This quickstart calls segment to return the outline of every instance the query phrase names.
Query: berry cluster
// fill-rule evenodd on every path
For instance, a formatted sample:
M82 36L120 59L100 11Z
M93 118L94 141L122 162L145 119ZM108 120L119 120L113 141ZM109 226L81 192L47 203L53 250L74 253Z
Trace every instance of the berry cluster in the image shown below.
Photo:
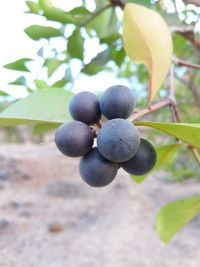
M99 101L93 93L85 91L77 94L72 97L69 106L69 111L74 120L70 122L66 122L57 129L55 136L55 141L58 148L63 154L72 157L81 157L79 166L80 174L84 181L91 186L98 187L106 186L113 181L120 166L129 173L133 175L143 175L152 169L156 161L156 152L153 146L146 140L141 138L137 128L126 120L131 114L135 106L135 97L133 93L128 87L117 85L109 88L105 91ZM97 134L92 125L98 124L102 114L108 119L99 130ZM93 147L95 137L97 137L97 147Z

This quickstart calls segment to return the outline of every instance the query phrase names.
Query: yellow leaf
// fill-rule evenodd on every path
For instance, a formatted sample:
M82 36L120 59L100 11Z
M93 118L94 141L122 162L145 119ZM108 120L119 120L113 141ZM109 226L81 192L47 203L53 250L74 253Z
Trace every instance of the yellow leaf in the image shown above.
M152 100L155 96L164 80L166 77L170 64L172 56L172 41L171 34L167 25L161 16L157 13L143 6L135 4L127 4L124 9L123 22L123 40L125 49L127 54L133 61L137 63L141 63L145 64L148 68L150 73L149 104L150 106Z

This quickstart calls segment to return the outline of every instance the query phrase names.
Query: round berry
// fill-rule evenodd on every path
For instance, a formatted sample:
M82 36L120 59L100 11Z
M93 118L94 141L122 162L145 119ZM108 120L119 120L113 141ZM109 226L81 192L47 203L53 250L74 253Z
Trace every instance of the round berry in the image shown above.
M109 119L120 118L126 119L127 118L131 115L135 106L135 97L133 93L128 87L120 85L116 85L107 89L103 94L100 100L100 107L101 111L105 117Z
M122 163L122 168L129 173L133 175L143 175L150 171L154 166L156 162L157 157L155 147L154 149L153 145L146 140L145 139L141 139L141 142L138 150L134 156L129 160L125 162Z
M67 122L62 125L56 130L55 137L55 142L57 146L58 149L65 155L72 157L77 157L82 156L89 152L92 148L94 140L94 135L90 127L85 124L79 121L70 121L72 122Z
M118 164L116 163L111 162L104 158L99 152L97 148L93 148L89 153L81 158L79 166L80 174L83 180L88 184L93 187L102 187L107 185L111 183L114 179L117 173L118 169Z
M87 91L85 91L74 95L71 100L69 104L69 111L73 119L83 122L89 125L91 124L95 124L96 122L100 120L101 116L101 110L100 112L99 102L95 94L92 93Z
M101 129L100 130L97 137L97 146L99 151L102 155L104 157L113 162L121 162L129 160L136 152L138 150L140 142L140 138L139 133L137 129L134 125L123 119L114 119L105 123Z

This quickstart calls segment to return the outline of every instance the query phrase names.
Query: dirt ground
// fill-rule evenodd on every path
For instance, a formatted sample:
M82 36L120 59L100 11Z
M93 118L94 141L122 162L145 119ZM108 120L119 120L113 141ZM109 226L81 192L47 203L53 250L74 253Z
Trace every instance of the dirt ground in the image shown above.
M90 188L80 178L78 172L78 160L64 157L57 151L53 144L28 145L2 145L0 153L0 267L143 267L200 267L200 218L198 218L178 233L171 243L167 246L160 241L155 229L155 213L165 202L185 196L200 192L200 185L195 182L187 182L187 184L177 184L163 182L163 173L157 173L140 185L135 184L124 171L120 170L116 179L110 186L99 189Z

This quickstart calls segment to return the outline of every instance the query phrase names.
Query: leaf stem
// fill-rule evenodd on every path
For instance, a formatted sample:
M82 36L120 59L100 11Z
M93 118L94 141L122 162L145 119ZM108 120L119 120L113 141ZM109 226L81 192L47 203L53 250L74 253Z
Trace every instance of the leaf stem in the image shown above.
M198 164L200 165L200 156L198 152L197 148L196 148L189 146L189 148L191 151Z

